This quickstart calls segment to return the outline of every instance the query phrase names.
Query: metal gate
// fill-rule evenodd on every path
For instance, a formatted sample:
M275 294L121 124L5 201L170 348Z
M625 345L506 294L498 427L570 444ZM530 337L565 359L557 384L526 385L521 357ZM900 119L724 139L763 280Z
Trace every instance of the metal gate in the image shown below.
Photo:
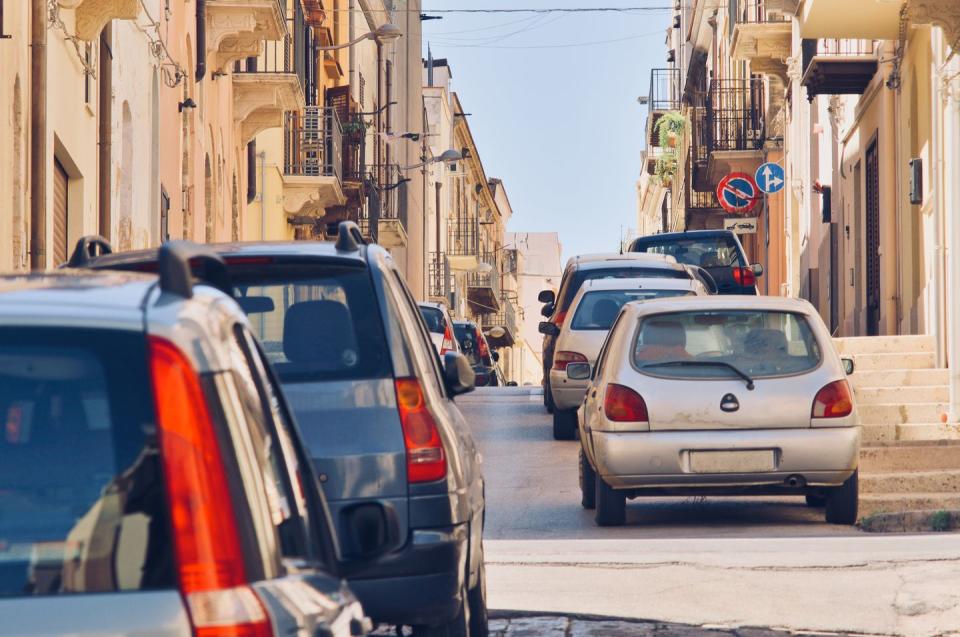
M868 336L880 335L881 292L880 265L880 226L878 141L874 140L868 148L866 156L866 197L865 232L866 248L865 259L866 281L866 327Z
M52 253L54 266L59 265L67 260L68 246L68 194L69 176L60 162L54 159L53 216L53 240Z

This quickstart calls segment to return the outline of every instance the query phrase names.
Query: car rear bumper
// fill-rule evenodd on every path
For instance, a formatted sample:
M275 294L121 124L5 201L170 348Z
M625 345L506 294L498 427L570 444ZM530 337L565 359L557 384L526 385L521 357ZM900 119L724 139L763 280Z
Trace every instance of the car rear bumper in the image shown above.
M434 625L453 619L461 606L460 590L465 575L468 546L468 525L462 524L454 527L412 530L410 539L403 548L363 565L349 564L348 578L350 586L362 604L365 612L377 623L412 625Z
M843 483L857 468L859 456L860 427L754 430L625 432L621 433L591 431L592 454L598 474L613 488L725 487L784 485L790 477L799 477L803 486L835 486ZM751 450L773 450L773 470L737 472L733 466L723 473L695 472L691 466L691 452L753 451Z
M583 381L571 380L567 377L566 372L551 370L549 388L552 393L553 400L556 407L562 410L575 409L579 408L582 403L590 381L584 380Z

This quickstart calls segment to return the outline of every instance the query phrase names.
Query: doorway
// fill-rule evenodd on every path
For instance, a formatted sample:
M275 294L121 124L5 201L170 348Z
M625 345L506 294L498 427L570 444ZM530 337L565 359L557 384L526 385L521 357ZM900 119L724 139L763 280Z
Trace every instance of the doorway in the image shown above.
M868 148L865 161L866 183L865 245L866 301L866 332L868 336L880 335L880 317L881 313L880 247L879 171L878 142L875 138Z

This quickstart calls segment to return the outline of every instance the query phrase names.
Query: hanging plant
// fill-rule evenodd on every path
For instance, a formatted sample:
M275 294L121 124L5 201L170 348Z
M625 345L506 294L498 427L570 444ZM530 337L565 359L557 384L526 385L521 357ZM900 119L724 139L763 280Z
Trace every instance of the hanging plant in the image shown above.
M663 187L669 188L672 184L673 180L676 176L678 167L678 161L675 154L668 153L656 160L654 176Z
M353 138L361 138L365 135L367 126L365 122L360 118L354 118L354 119L343 124L342 129L344 135Z
M686 118L680 113L676 111L671 111L661 115L656 124L659 146L665 148L674 148L678 146L679 139L684 135L686 128Z

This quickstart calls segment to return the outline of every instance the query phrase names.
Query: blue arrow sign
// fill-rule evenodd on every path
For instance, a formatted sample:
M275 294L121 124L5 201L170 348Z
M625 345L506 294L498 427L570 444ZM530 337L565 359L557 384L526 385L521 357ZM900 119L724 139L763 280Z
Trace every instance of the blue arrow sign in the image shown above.
M775 194L784 188L785 184L785 173L783 167L776 163L769 162L760 166L755 173L755 180L760 190L767 194Z

